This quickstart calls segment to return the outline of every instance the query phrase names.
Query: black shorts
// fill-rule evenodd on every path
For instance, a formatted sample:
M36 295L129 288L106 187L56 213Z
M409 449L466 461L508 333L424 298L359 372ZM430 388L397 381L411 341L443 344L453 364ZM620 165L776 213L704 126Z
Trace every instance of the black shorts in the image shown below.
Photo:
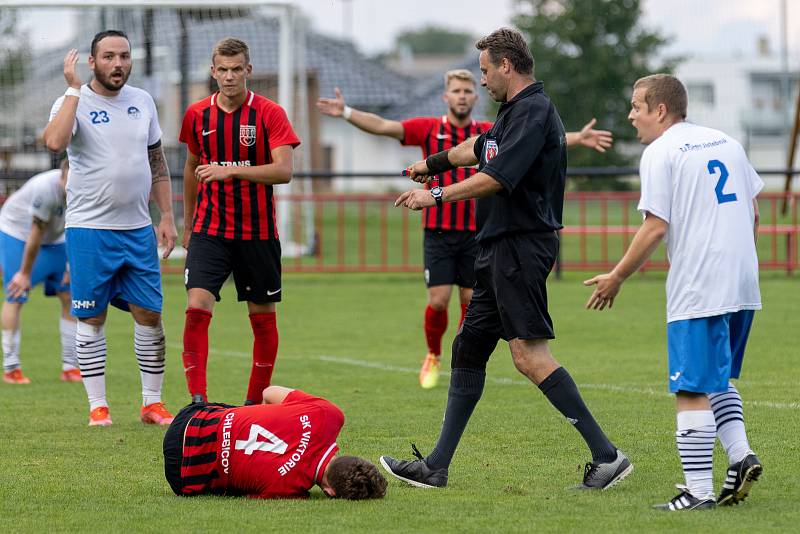
M473 295L464 320L464 326L479 330L506 340L517 339L551 339L555 338L552 321L547 308L546 280L554 265L559 247L559 238L553 233L512 234L481 244L475 266L477 280Z
M474 265L479 245L475 239L475 233L470 231L447 230L443 231L424 229L424 274L427 287L456 284L461 287L472 288L475 283Z
M175 416L165 434L163 444L164 466L166 478L171 488L176 495L182 495L183 483L181 477L181 468L183 457L183 446L185 430L193 416L199 411L208 406L219 406L225 408L232 408L233 406L224 404L214 403L195 403L186 406Z
M281 301L281 249L279 240L234 240L198 233L193 233L190 240L186 259L184 276L186 289L201 288L210 291L219 302L220 298L219 290L232 273L236 287L238 301L246 301L262 304Z

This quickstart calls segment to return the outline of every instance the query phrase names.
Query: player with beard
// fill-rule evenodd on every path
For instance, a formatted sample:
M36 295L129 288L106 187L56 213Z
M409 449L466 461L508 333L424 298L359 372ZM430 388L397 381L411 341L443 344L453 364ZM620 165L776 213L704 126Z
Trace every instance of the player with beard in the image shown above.
M72 314L78 318L75 341L77 357L90 406L89 426L111 425L105 387L106 341L104 327L109 303L132 314L134 321L134 347L141 374L143 404L139 416L144 423L166 425L171 424L172 416L160 400L165 362L165 339L161 320L162 296L157 240L164 245L164 258L171 254L177 235L173 218L171 182L161 143L161 131L154 101L146 91L126 85L132 66L130 43L124 32L109 30L97 34L92 41L88 63L94 77L87 85L82 83L76 71L78 53L73 48L64 58L64 76L69 87L53 106L49 123L44 130L44 140L49 149L56 152L67 150L70 172L67 187L66 228L67 250L71 276ZM151 193L162 215L154 231L148 206Z
M419 376L420 385L426 389L436 387L440 369L441 341L448 324L448 308L453 285L458 285L461 308L460 326L472 295L475 282L474 263L478 245L475 240L475 199L470 199L449 204L437 205L423 209L424 242L424 274L428 292L428 300L424 316L424 330L428 348ZM458 69L446 72L444 76L445 86L442 98L448 108L446 115L435 117L418 117L400 121L391 120L347 106L340 90L335 88L335 99L320 98L316 106L324 114L335 117L341 117L364 132L395 138L407 146L420 146L424 159L432 154L455 147L470 137L482 134L492 126L491 122L472 119L472 112L478 100L475 78L469 70ZM583 145L604 152L612 143L612 133L593 129L594 119L579 132L566 133L567 146ZM468 167L455 169L436 176L425 188L443 187L463 181L475 173L476 169Z

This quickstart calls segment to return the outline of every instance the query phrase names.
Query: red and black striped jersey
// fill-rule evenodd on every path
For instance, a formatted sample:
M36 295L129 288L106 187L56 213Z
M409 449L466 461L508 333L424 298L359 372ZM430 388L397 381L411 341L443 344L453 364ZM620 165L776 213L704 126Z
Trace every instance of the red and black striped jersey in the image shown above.
M424 159L433 154L454 147L470 137L486 132L491 128L492 122L472 120L466 127L457 127L450 123L446 115L441 117L421 117L409 119L401 122L404 129L403 145L421 146ZM436 206L423 209L423 224L425 229L446 230L476 231L475 214L475 199L446 203L440 208ZM473 168L458 168L438 176L438 185L443 187L467 179L477 171ZM430 182L425 187L429 189L437 184Z
M243 495L259 498L301 498L309 496L308 490L320 482L328 465L338 451L336 439L344 423L344 415L338 407L325 399L295 389L281 403L238 407L210 404L197 411L189 421L184 433L180 474L182 495L212 494Z
M211 164L231 166L258 166L271 163L271 150L284 145L298 146L300 143L283 109L277 104L249 90L248 97L240 108L230 113L223 111L217 104L218 92L188 107L184 117L179 139L200 159L200 164ZM253 240L278 239L272 185L256 183L235 178L198 184L196 207L193 220L193 232L203 233L228 239Z

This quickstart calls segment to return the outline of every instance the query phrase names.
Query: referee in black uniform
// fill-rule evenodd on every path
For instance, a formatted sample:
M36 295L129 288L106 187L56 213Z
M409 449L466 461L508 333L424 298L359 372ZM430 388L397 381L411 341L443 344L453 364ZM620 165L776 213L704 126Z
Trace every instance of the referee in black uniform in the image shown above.
M554 360L547 343L555 335L547 307L546 280L556 260L559 243L557 230L561 229L566 165L566 134L557 110L543 90L543 83L533 78L533 58L521 33L504 27L475 43L480 53L481 82L493 99L501 103L494 126L486 133L470 139L448 151L439 152L412 166L410 176L418 182L456 167L479 165L479 172L464 181L441 188L411 190L401 195L395 204L414 210L470 198L477 198L477 236L479 250L475 264L476 286L462 327L452 344L452 370L445 416L439 440L431 454L424 458L415 448L416 461L405 461L383 456L380 463L393 475L417 487L444 487L447 483L448 469L458 443L484 388L486 365L499 339L507 339L516 368L540 388L547 398L581 434L591 451L592 461L587 463L581 488L600 489L611 487L634 469L627 457L610 442L584 403L570 374Z

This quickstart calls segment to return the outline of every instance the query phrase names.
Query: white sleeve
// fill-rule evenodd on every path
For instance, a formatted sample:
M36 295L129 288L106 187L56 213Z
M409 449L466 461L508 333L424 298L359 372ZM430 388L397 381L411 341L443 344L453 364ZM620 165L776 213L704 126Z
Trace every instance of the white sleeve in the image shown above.
M31 217L35 217L40 220L46 222L50 222L52 211L52 207L45 189L40 187L35 190L32 196L31 204L29 207L29 213Z
M63 95L57 99L53 105L51 109L50 116L48 122L52 121L53 119L60 109L63 103L65 97ZM73 124L72 133L74 136L77 131L78 126L77 117L76 117Z
M162 136L162 131L159 124L157 108L152 98L148 94L148 104L151 110L150 127L149 126L148 146L151 146L159 141Z
M751 198L756 198L759 193L764 187L764 181L760 177L751 164L748 162L747 166L748 172L748 182Z
M645 212L649 212L669 223L671 212L672 186L672 172L670 163L666 155L656 147L651 145L645 149L641 159L640 166L641 195L637 209L644 216Z

